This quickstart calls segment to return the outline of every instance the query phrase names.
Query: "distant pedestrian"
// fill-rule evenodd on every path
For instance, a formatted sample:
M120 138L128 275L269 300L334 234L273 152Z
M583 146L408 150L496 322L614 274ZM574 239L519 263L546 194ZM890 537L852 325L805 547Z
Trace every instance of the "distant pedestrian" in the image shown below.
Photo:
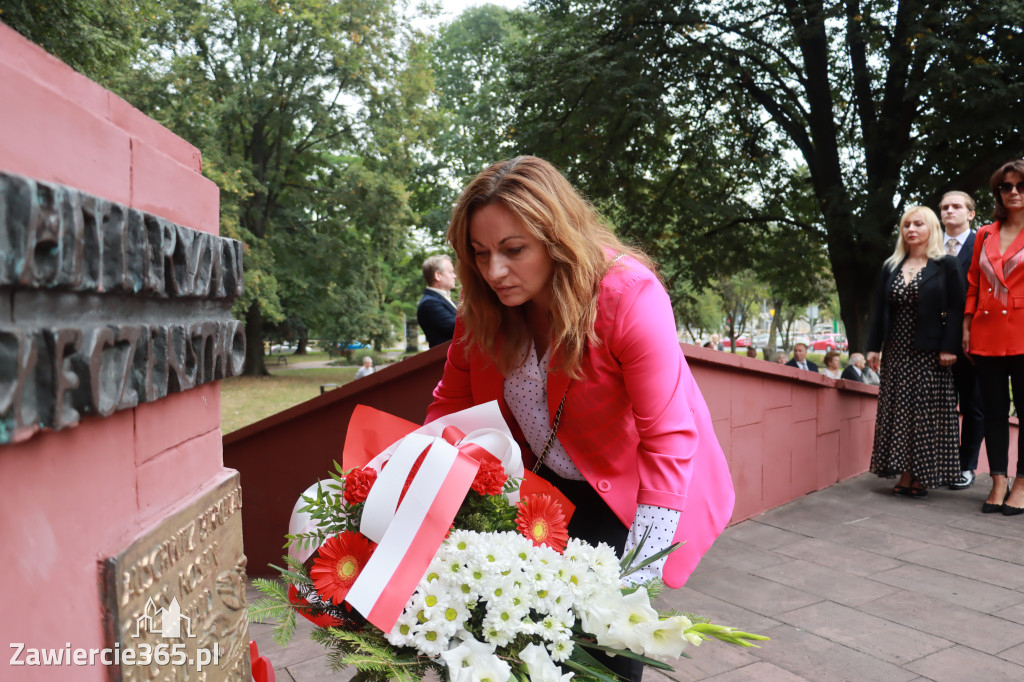
M357 371L355 379L361 378L370 374L374 373L375 369L373 365L372 357L366 355L362 360L362 365Z
M867 358L863 370L863 378L865 383L869 385L880 386L880 358L877 356Z
M716 350L724 351L724 345L721 341L719 334L713 333L710 338L711 347Z
M823 363L824 367L821 369L821 373L833 379L840 379L842 375L841 366L841 358L837 351L832 350L825 353Z
M859 353L854 353L849 356L849 360L847 366L843 371L840 378L846 380L866 383L865 376L866 364L866 360L863 354Z
M426 259L422 265L423 276L427 285L417 307L417 320L424 333L429 346L433 347L451 340L453 336L456 318L456 306L449 294L456 284L457 278L451 259L446 255L435 255Z
M778 364L787 365L787 353L783 350L777 350L772 358L772 362Z
M797 342L794 346L793 351L793 358L785 365L814 372L818 372L818 367L814 362L807 360L807 345L801 342Z
M752 347L747 347L746 354L747 357L756 359L758 356L756 348Z

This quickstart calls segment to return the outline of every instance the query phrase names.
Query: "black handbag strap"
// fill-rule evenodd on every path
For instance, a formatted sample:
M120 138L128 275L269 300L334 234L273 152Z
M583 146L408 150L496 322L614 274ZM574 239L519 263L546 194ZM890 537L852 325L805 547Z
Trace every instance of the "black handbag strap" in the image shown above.
M552 446L559 426L562 412L565 402L568 390L568 384L556 411L551 430L542 451L532 469L532 473L536 473L542 465Z

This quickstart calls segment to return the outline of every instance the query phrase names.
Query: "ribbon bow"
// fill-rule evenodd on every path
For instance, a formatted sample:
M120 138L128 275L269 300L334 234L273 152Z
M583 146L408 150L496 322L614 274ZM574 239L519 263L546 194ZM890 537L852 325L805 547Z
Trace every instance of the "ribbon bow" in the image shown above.
M403 423L414 429L368 460L370 449L385 441L382 435L402 428L401 420L361 405L352 415L343 455L344 469L366 465L380 474L367 496L360 521L360 532L378 544L344 600L384 632L390 632L448 532L484 458L493 457L500 461L509 477L523 478L525 474L521 451L503 419L495 401L443 417L419 428L407 422ZM316 523L299 509L306 505L301 496L294 509L289 526L290 535L314 530ZM294 543L288 552L303 563L314 551ZM403 490L417 460L421 462L404 495ZM310 487L303 496L315 496L318 483ZM519 501L519 492L509 495L512 505ZM543 482L534 482L533 487L543 486ZM568 515L571 505L563 507Z

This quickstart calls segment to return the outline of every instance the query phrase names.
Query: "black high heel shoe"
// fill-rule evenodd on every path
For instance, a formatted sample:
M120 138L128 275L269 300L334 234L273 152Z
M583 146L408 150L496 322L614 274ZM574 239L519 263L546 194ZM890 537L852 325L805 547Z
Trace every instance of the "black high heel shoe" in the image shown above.
M1016 507L1006 504L1005 499L1001 511L1004 516L1014 516L1024 514L1024 508ZM1006 499L1010 496L1008 491Z
M1007 514L1005 510L1006 508L1005 501L1009 496L1010 492L1008 489L1004 497L1003 503L994 503L984 502L982 506L982 513L987 514L1001 512L1005 515L1012 515L1024 513L1024 508L1010 514ZM1012 507L1010 509L1018 509Z

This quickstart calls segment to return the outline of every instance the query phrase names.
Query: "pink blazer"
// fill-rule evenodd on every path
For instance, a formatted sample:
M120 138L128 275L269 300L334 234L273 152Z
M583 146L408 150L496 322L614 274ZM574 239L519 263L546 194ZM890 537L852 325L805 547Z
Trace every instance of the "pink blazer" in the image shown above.
M709 411L682 354L669 297L657 277L641 264L628 257L611 267L600 284L596 330L600 343L588 345L583 366L585 381L571 381L564 373L549 372L547 390L549 415L552 420L563 395L567 396L557 437L579 470L626 526L631 526L639 503L654 505L682 511L676 540L684 543L666 562L662 578L669 587L681 587L732 516L735 494L725 457L715 435ZM427 413L428 420L495 399L515 433L519 431L503 399L504 377L485 355L468 351L461 317L457 322L442 379L434 391L434 401Z

